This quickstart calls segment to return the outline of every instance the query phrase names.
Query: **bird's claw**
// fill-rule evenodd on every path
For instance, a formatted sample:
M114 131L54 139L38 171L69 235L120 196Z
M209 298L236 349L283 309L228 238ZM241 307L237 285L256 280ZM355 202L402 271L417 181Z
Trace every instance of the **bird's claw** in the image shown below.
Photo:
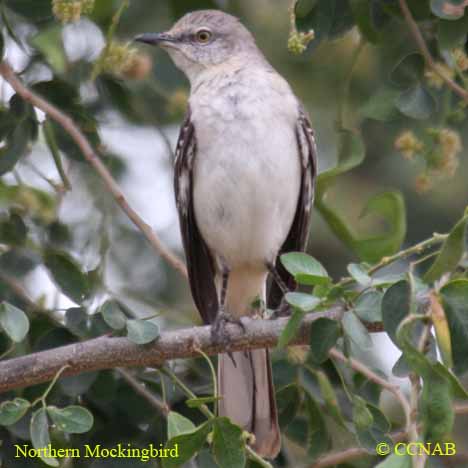
M271 315L270 319L276 319L282 317L287 317L291 315L292 314L292 310L290 305L283 299L281 303L277 309L273 311L272 315Z
M238 325L244 331L246 330L244 325L241 320L224 311L220 311L217 315L211 329L211 336L213 341L217 344L227 345L229 342L229 336L226 330L226 324L230 323Z

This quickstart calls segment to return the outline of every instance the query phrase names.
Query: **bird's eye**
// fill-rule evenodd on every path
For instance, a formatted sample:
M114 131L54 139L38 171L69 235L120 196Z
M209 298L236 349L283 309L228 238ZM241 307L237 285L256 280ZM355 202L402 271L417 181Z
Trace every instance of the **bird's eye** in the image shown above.
M212 36L212 35L211 31L204 29L200 30L196 33L196 38L197 42L204 44L208 43L210 40Z

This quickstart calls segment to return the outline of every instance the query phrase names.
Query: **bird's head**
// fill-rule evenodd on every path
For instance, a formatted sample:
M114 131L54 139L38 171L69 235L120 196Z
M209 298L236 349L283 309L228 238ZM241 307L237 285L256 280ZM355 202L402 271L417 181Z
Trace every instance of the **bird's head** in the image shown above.
M181 69L191 81L205 70L224 63L240 55L258 53L253 36L240 22L237 18L217 10L202 10L187 14L177 21L171 29L162 33L147 33L139 35L134 39L137 41L160 46L168 52L177 67Z

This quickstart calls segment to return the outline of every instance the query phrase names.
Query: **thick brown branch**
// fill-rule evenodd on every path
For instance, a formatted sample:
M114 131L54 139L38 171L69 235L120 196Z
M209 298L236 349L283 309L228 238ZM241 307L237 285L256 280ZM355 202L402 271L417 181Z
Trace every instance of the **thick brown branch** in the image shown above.
M106 336L0 362L0 392L44 382L52 379L65 364L70 366L63 375L75 375L86 372L119 367L142 366L157 367L172 359L181 358L198 357L200 349L210 355L226 351L226 347L212 342L210 326L203 326L162 333L156 342L148 345L136 345L124 337L110 337ZM246 327L246 332L236 325L227 325L229 347L230 351L270 347L275 346L281 333L287 322L287 317L274 320L257 320L245 318L243 321ZM298 335L291 344L308 344L310 326L317 318L325 316L334 319L341 319L342 312L337 308L328 311L309 314L304 319Z
M429 50L418 26L414 19L408 6L406 0L400 0L400 7L411 34L413 37L420 51L423 56L427 66L443 79L444 82L458 95L468 103L468 91L459 85L437 66Z
M143 234L152 246L167 262L184 276L187 277L187 271L184 263L165 246L151 228L136 212L128 203L121 189L106 167L99 158L87 139L79 128L71 118L63 112L40 96L34 93L24 85L7 62L4 61L0 63L0 73L3 77L23 99L44 112L48 116L59 124L66 131L79 147L84 157L94 169L102 180L106 189L110 192L118 204L132 222Z

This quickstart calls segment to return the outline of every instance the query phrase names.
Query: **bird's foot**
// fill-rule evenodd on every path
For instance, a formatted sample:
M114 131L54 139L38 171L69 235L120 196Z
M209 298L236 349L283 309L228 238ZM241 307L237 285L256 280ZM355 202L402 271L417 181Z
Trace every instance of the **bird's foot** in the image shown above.
M291 315L292 313L292 309L290 305L286 302L284 298L283 298L280 305L279 306L276 310L274 310L270 318L272 319L276 319L282 317L287 317Z
M223 311L219 311L214 322L213 322L211 330L211 336L213 341L217 344L227 345L229 342L229 336L226 330L226 324L230 323L238 325L245 332L245 326L240 319L235 317L229 313Z

